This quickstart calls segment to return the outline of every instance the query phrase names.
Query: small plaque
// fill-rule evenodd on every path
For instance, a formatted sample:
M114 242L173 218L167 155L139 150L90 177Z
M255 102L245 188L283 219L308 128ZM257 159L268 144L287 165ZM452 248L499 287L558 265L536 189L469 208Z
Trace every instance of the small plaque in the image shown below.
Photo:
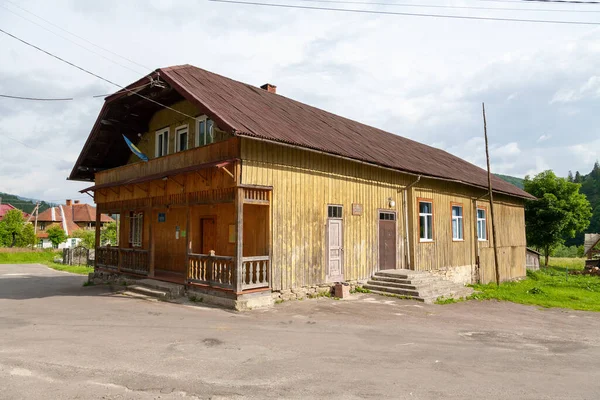
M160 223L164 223L166 220L166 214L164 213L158 213L158 222Z
M236 233L235 226L234 224L230 224L228 228L228 242L231 243L235 243L236 241Z
M361 216L363 213L363 205L358 203L353 203L352 206L352 215L359 216Z

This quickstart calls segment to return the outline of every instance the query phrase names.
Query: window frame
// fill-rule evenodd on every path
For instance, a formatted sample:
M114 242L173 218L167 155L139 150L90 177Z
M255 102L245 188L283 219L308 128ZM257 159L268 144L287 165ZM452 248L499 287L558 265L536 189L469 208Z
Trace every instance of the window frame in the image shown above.
M175 136L176 140L175 147L175 152L179 152L184 151L189 149L189 124L184 124L186 125L182 125L175 128ZM183 133L187 134L186 147L183 151L180 147L180 137Z
M215 123L212 119L205 115L200 116L196 117L195 132L196 130L195 139L195 147L205 146L210 144L215 143L214 131L215 127ZM200 143L200 123L204 123L205 131L203 137L205 143ZM207 137L209 132L208 128L209 124L209 120L211 123L211 131L212 131L211 135L212 141L207 143Z
M417 198L418 225L419 237L419 243L434 243L435 225L434 218L435 212L433 199L425 198ZM424 216L431 215L431 239L427 238L421 238L421 219L422 213ZM431 214L423 213L420 212L420 203L431 203Z
M143 247L143 241L144 219L144 211L129 211L129 244L131 248L139 248ZM139 237L135 237L137 234Z
M155 133L155 157L162 157L168 155L169 155L169 143L170 129L171 128L168 127L157 130ZM166 150L165 154L163 154L159 155L159 136L163 136L164 134L166 138ZM164 144L164 140L163 138L163 142Z
M452 239L453 242L464 242L464 232L465 234L464 226L465 222L464 221L464 208L462 203L456 202L451 202L450 207ZM460 228L461 228L460 237L461 238L455 238L454 235L454 231L453 226L455 218L456 219L461 221ZM453 211L454 207L460 207L461 211L461 215L456 217L453 215Z
M478 241L481 242L487 242L489 237L488 227L487 220L488 212L487 207L483 206L476 206L476 218L477 222L476 226L477 226L476 232ZM485 238L480 238L479 233L479 223L481 220L485 222L485 230L482 231L485 233ZM480 219L478 214L479 210L485 211L484 212L484 218Z
M337 204L328 204L327 207L327 218L330 219L336 219L343 220L343 205ZM335 216L331 217L329 211L331 207L336 207L340 209L341 210L341 214L339 217Z

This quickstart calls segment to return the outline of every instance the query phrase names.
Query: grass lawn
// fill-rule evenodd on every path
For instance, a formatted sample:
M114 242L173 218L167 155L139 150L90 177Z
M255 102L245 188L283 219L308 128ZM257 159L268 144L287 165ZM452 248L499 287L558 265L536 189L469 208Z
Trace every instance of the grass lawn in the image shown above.
M527 271L527 278L521 281L503 283L498 288L495 284L479 285L472 286L480 293L476 293L470 298L482 300L494 299L524 304L536 305L544 307L557 307L591 311L600 311L600 277L596 276L572 275L567 275L567 269L570 271L583 269L585 259L551 258L548 268L543 267L538 271Z
M0 264L34 264L34 263L47 265L47 266L56 270L85 275L93 271L93 268L85 266L72 266L55 263L54 258L61 255L61 253L50 250L43 250L45 251L11 252L0 252Z

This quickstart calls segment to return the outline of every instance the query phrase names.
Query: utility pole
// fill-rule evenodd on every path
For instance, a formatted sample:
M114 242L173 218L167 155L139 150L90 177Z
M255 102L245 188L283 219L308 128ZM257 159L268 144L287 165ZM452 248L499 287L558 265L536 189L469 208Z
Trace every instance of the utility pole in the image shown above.
M499 266L497 250L497 238L495 226L494 209L493 195L491 179L491 174L489 152L488 144L487 127L485 109L485 105L486 104L482 103L483 116L484 128L485 144L487 164L488 180L488 184L490 203L490 213L492 229L493 243L494 256L495 268L495 276L497 285L501 284L500 283Z
M37 201L36 204L35 211L34 209L35 215L34 232L35 233L37 234L37 227L39 211L39 201Z

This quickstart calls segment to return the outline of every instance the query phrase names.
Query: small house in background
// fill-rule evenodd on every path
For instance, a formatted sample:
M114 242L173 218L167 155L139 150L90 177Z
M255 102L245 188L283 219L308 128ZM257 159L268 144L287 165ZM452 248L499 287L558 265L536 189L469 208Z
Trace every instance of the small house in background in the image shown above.
M528 248L526 250L526 268L529 270L539 270L540 266L540 253L534 249Z
M584 247L584 254L587 258L586 263L586 267L600 266L600 234L596 233L589 234L585 234Z
M4 204L0 204L0 222L4 217L4 215L8 212L12 210L17 210L17 208L8 203ZM26 219L30 217L30 214L26 213L22 211L23 217Z
M47 230L53 226L58 226L69 236L75 231L80 229L89 230L95 230L96 224L96 208L88 204L80 203L78 199L74 201L67 199L66 204L50 208L39 214L37 220L37 230L36 234L39 240L38 245L39 248L52 248L53 246L51 242L48 238ZM70 238L56 247L61 249L74 247L79 243L80 239L76 238ZM115 221L107 215L102 214L100 220L100 228L107 223Z

